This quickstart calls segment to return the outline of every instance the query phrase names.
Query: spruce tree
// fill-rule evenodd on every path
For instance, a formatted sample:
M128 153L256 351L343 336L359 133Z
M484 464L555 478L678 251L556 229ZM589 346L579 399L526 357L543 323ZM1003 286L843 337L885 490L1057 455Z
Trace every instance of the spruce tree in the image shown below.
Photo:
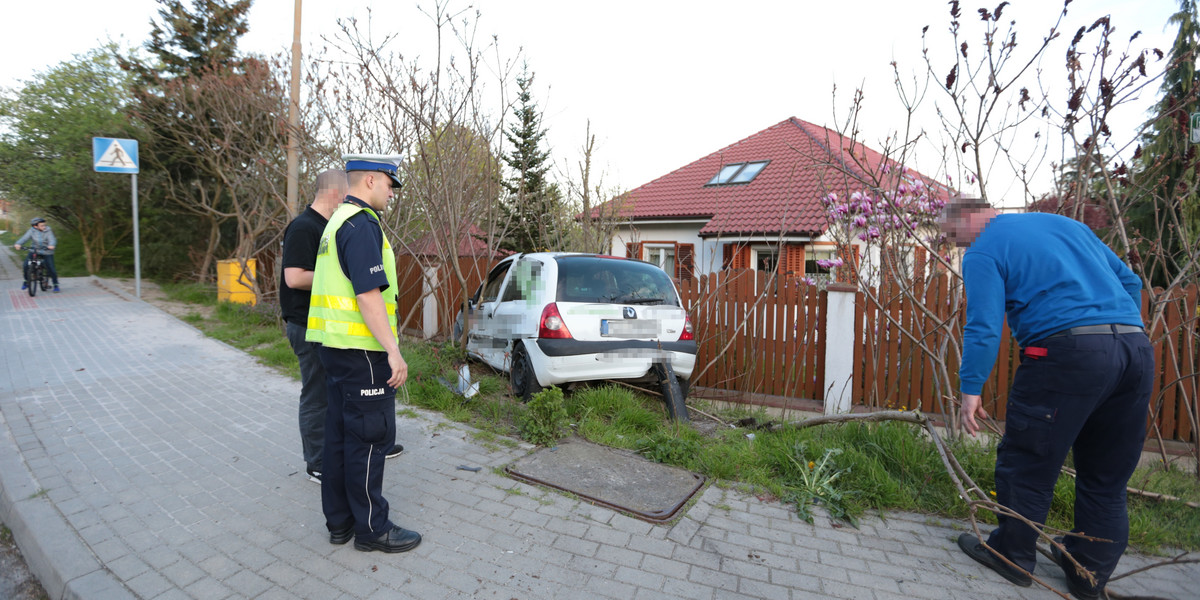
M238 47L239 38L248 31L248 13L253 0L192 0L190 9L182 0L159 0L158 19L151 19L151 37L143 46L153 59L151 63L133 58L123 59L122 66L138 75L142 89L160 81L199 74L207 68L235 67L240 61Z
M240 124L216 122L190 114L171 98L203 88L199 81L207 77L237 77L245 73L248 59L241 56L238 47L239 38L248 31L248 14L252 0L159 0L158 17L151 19L151 37L143 45L144 55L119 57L120 67L133 74L131 115L136 123L176 121L185 126L169 128L145 128L141 142L143 160L142 169L148 184L166 192L148 194L143 201L143 246L151 258L148 267L161 274L200 269L199 279L205 282L210 274L202 266L210 263L213 254L229 255L237 237L221 182L205 170L195 154L205 150L197 147L194 137L183 133L190 127L236 131ZM199 224L187 208L204 204L215 207ZM204 255L200 265L193 265L189 255Z
M549 169L549 153L541 148L546 132L542 124L542 116L530 93L535 76L526 69L517 79L519 104L514 110L515 122L506 130L505 137L513 149L504 156L504 162L513 172L504 182L506 198L502 206L503 215L508 221L507 234L500 246L508 250L526 252L556 249L558 237L558 223L562 210L562 196L557 187L546 180Z
M1139 253L1148 258L1152 255L1162 257L1150 264L1149 276L1153 285L1166 285L1179 269L1184 240L1194 234L1197 209L1195 159L1197 150L1190 140L1190 115L1199 110L1195 61L1200 39L1200 25L1195 0L1180 0L1180 10L1169 18L1168 24L1177 24L1179 28L1170 53L1168 66L1161 85L1162 96L1153 110L1153 115L1148 124L1141 157L1141 170L1152 187L1146 197L1132 204L1128 212L1129 224L1140 236Z

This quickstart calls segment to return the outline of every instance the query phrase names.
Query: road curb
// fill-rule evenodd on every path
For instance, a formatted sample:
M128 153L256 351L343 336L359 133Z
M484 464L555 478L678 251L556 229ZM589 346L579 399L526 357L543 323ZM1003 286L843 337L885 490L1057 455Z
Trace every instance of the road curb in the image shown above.
M50 598L65 600L132 600L136 597L104 568L48 497L42 494L24 460L5 420L0 439L0 518L9 528L31 572L39 581Z

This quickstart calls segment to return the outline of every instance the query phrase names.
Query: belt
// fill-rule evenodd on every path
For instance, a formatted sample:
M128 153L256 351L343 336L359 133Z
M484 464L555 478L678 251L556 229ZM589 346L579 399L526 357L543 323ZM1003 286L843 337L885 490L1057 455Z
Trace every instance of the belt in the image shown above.
M1078 326L1049 335L1045 339L1073 335L1116 334L1139 333L1143 333L1144 329L1140 326L1117 324L1102 324L1100 325Z

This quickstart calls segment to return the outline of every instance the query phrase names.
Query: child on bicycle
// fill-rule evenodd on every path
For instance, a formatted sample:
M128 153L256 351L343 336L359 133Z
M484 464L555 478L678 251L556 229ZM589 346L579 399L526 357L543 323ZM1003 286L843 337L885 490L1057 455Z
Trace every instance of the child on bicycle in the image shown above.
M31 220L31 228L15 242L14 248L19 251L24 243L29 240L29 247L31 251L35 251L43 257L45 266L52 280L54 293L60 291L54 259L54 251L57 241L55 236L45 219L40 217L36 217ZM28 280L29 255L27 255L24 262L25 280ZM29 285L24 282L21 289L25 290Z

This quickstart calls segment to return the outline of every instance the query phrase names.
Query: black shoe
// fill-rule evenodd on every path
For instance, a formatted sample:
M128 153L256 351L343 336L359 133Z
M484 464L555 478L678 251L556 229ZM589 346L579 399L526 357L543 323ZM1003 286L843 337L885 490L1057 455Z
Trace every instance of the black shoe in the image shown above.
M393 447L385 456L388 460L399 456L404 450L403 446L399 444L395 444Z
M330 544L341 545L350 541L354 534L354 526L352 524L342 529L330 531Z
M1090 586L1077 575L1075 565L1065 559L1057 546L1051 544L1051 558L1063 571L1066 578L1068 589L1072 596L1080 600L1108 600L1109 596L1103 589L1097 589ZM1053 539L1057 544L1062 544L1064 538L1060 536Z
M1012 567L1005 563L988 549L984 548L977 537L968 533L962 533L958 539L958 545L963 552L981 564L988 567L1012 583L1024 587L1029 587L1033 583L1030 575L1021 569Z
M318 484L319 486L322 482L322 473L318 470L311 468L307 469L308 480Z
M393 526L393 528L383 535L373 540L364 540L356 536L354 546L356 550L365 551L379 550L388 553L396 553L405 552L413 549L421 543L421 536L416 532L404 529L398 526Z

